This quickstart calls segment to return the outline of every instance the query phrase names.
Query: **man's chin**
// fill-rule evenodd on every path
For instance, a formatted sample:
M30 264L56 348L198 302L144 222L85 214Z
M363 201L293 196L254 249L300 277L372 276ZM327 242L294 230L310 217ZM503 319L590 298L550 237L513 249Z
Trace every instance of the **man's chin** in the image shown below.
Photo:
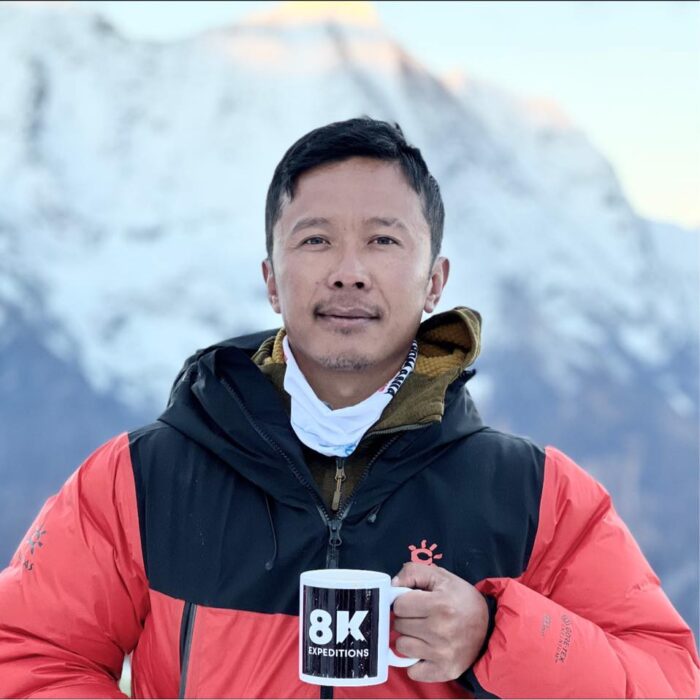
M342 354L328 354L315 358L316 362L327 370L354 372L363 371L371 367L374 363L371 358L360 354L340 353Z

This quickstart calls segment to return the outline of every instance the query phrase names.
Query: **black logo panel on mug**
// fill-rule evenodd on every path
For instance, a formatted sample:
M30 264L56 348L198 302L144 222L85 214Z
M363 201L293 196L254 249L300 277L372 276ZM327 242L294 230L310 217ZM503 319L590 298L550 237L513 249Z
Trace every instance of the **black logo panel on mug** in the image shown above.
M372 677L377 676L379 633L379 589L339 589L304 586L303 603L304 628L303 633L303 673L314 676L338 679Z

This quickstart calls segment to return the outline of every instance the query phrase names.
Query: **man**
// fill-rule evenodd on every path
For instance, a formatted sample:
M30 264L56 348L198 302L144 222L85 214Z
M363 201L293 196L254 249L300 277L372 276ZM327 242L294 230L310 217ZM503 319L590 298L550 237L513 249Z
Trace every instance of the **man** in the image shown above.
M0 696L65 697L119 696L117 681L124 655L133 651L133 694L137 697L421 697L685 697L698 695L699 661L691 631L672 606L603 487L560 451L484 426L466 387L480 348L480 314L464 306L420 320L435 309L449 276L449 262L439 255L444 215L439 189L417 149L407 145L399 126L362 118L327 125L304 136L287 151L273 175L266 206L267 259L261 265L270 305L283 319L282 328L220 342L189 357L175 382L167 409L154 424L116 436L97 449L44 506L0 579ZM318 688L298 680L298 578L303 570L337 566L395 573L394 584L415 588L395 603L391 637L398 653L422 659L409 669L392 668L386 684L361 688Z

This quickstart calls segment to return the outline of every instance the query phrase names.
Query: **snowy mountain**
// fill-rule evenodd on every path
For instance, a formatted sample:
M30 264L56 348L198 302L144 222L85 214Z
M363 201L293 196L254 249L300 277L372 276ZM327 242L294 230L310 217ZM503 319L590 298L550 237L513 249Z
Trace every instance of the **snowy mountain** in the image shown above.
M484 318L483 350L471 388L486 422L563 448L605 484L682 614L697 628L697 513L699 302L700 234L640 218L629 204L612 166L559 107L513 96L467 75L433 76L393 40L369 3L298 14L290 5L277 6L242 23L169 44L128 41L100 17L70 5L0 5L0 65L4 66L0 105L0 471L7 484L0 521L1 540L16 543L40 504L102 439L153 418L164 405L171 382L184 359L197 348L238 333L280 325L280 318L269 309L259 269L264 254L264 201L274 167L293 140L321 124L364 114L400 123L409 140L420 148L442 189L446 210L444 251L452 260L451 278L438 311L462 303L480 310Z

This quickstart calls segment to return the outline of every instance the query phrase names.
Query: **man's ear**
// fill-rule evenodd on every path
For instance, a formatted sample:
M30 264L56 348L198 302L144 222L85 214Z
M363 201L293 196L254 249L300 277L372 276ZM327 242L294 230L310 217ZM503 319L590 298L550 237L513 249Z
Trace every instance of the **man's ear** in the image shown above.
M273 267L269 258L265 258L262 262L262 271L263 277L267 290L268 300L273 310L277 313L281 313L277 288Z
M431 313L435 309L438 303L448 279L450 267L449 259L443 256L439 256L436 260L433 265L430 277L428 281L427 295L424 307L424 312Z

